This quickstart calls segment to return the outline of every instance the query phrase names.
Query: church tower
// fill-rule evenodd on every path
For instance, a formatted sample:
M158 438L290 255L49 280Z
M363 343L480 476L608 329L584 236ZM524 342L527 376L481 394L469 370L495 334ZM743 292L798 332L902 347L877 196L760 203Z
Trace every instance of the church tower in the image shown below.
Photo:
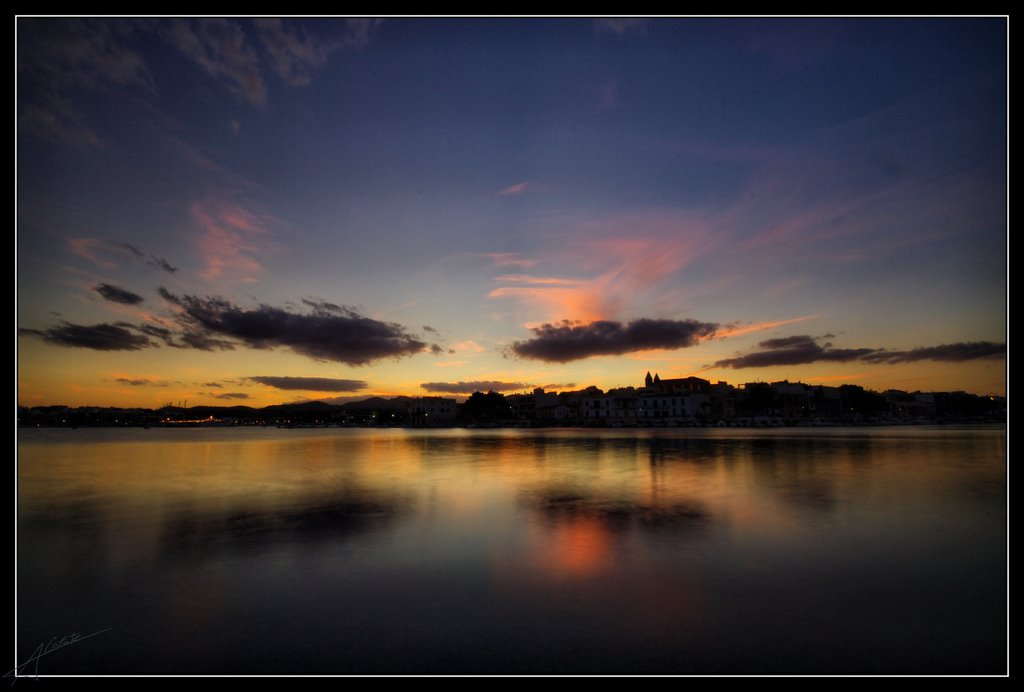
M651 387L653 383L652 377L650 372L648 371L645 378L645 386L647 387Z

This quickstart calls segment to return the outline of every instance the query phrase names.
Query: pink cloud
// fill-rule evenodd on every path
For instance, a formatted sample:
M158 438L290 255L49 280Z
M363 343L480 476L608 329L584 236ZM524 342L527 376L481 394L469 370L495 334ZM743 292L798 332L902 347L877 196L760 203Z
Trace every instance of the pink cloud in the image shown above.
M807 315L794 318L772 321L766 321L741 325L743 324L735 324L722 328L716 333L715 338L728 338L796 323L820 317L820 315Z
M536 265L539 260L521 257L518 253L481 253L481 256L490 259L494 266L516 266L528 268Z
M268 238L271 234L271 226L279 224L279 220L269 215L257 213L237 203L226 200L209 200L193 203L190 208L191 214L202 230L198 243L200 255L205 266L199 275L208 280L223 279L244 282L254 282L264 269L259 259L273 250L276 246Z
M116 264L109 259L101 257L100 252L110 254L112 246L110 244L95 238L77 238L75 239L68 239L68 243L72 252L77 255L92 262L98 266L107 269L113 268Z
M575 319L591 321L602 319L608 311L605 304L606 300L595 282L587 282L572 288L533 286L509 286L492 289L487 295L492 298L514 298L542 312L546 319L557 319L561 316L571 315Z
M528 320L542 319L547 321L564 319L593 320L614 318L636 306L650 304L671 289L666 283L696 257L704 255L716 242L708 224L699 219L672 210L655 210L621 215L580 224L562 247L551 249L534 261L572 269L578 276L537 276L522 274L507 274L494 278L499 285L489 291L488 296L494 298L514 298L531 310Z
M505 188L496 193L500 196L504 196L519 195L526 191L529 185L529 181L525 181Z
M467 353L483 353L486 349L482 345L471 339L452 344L451 349L460 354Z

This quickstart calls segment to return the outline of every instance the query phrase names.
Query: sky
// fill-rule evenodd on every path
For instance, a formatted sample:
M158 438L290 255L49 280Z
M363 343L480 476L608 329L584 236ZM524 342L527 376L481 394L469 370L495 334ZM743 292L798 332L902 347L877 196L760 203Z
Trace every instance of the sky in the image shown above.
M344 401L378 395L466 395L478 389L506 392L640 386L646 372L730 382L788 381L887 389L1005 394L1007 320L1007 22L1006 18L914 19L245 19L48 19L16 19L16 245L17 397L20 405L264 405L303 400Z

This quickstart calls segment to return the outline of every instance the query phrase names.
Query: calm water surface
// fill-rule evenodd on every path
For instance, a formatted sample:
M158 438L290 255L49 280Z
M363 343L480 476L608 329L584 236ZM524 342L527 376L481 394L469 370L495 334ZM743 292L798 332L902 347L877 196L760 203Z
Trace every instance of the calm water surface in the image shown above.
M182 430L23 430L18 439L18 661L55 636L109 630L40 659L39 673L663 672L670 673L871 672L1002 673L1006 658L1006 430L918 427L808 430L557 431L188 429Z

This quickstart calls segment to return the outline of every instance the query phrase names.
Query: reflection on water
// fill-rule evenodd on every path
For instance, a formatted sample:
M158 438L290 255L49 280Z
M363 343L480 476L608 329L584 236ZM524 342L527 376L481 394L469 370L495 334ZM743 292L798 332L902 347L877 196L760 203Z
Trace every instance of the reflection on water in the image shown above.
M1005 431L998 429L891 428L850 430L518 431L292 430L23 430L19 440L18 604L19 653L24 660L40 642L74 632L110 631L46 656L39 672L257 673L356 672L883 672L996 673L1005 670L1006 591Z
M161 552L170 558L210 559L215 553L250 550L265 550L270 543L321 542L341 540L349 535L370 531L386 525L397 513L400 506L341 499L335 501L267 510L257 506L223 512L178 512L165 519L165 527L161 540Z

